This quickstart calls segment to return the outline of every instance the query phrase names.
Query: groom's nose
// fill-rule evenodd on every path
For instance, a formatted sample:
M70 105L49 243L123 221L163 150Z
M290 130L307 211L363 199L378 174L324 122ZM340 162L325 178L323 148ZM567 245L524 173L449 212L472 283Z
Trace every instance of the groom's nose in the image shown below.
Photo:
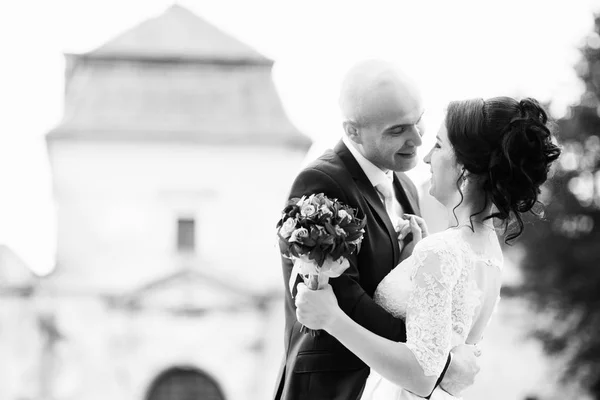
M410 128L409 134L407 139L407 143L417 147L422 145L422 136L418 126L413 124Z

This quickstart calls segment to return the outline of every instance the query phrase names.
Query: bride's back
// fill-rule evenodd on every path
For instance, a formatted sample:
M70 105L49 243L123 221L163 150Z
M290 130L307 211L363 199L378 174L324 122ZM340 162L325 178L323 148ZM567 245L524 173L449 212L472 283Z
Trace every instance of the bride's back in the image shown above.
M469 246L473 256L474 267L471 272L473 280L479 290L479 304L475 309L473 317L473 321L466 339L466 343L470 344L474 344L480 341L489 322L500 298L500 292L502 281L502 273L503 257L498 238L494 230L483 226L478 232L474 233L468 228L460 228L461 232L461 236Z

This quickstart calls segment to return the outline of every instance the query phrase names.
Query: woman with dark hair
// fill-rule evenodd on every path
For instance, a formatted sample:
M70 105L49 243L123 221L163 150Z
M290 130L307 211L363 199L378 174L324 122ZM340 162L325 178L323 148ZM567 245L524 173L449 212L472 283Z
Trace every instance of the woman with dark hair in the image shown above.
M559 156L561 150L553 143L546 113L534 99L517 100L507 97L499 97L486 100L476 99L449 103L445 121L438 133L435 144L424 160L432 169L430 193L449 211L449 229L429 236L425 222L417 216L407 215L416 245L412 254L387 275L377 288L373 299L389 312L406 320L407 343L397 343L373 334L349 318L339 307L330 286L312 292L300 283L296 300L298 321L311 329L324 329L372 368L362 399L375 400L414 399L431 395L431 399L455 398L435 385L446 364L451 348L461 343L478 344L499 298L503 257L495 227L501 226L505 241L511 242L521 234L524 228L522 213L537 211L540 187L547 179L550 166Z

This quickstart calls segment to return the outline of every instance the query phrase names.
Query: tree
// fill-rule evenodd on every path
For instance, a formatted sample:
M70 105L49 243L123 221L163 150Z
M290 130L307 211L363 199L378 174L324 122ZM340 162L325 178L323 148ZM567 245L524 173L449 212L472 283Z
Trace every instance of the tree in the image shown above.
M583 56L575 71L585 84L585 91L578 104L571 106L567 116L557 121L557 136L563 151L554 171L554 175L542 191L542 201L547 204L545 221L528 227L520 241L526 252L522 263L523 283L520 289L542 315L548 317L532 333L542 341L545 350L548 354L561 356L566 360L565 379L575 379L585 387L595 399L600 399L600 14L595 19L595 29L588 37L581 51Z

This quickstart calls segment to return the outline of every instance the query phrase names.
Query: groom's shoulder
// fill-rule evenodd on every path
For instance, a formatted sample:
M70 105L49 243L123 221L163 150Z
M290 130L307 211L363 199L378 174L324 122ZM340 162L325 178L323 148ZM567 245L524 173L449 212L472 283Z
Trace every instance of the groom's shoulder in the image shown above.
M335 179L349 174L343 162L337 153L331 149L328 149L320 156L305 166L300 173L300 175L314 171L318 171L327 175Z
M347 189L352 181L352 177L346 169L343 162L335 151L331 150L327 150L319 157L308 164L301 170L292 184L291 195L299 196L312 193L324 192L326 195L341 199L345 198L345 188Z

